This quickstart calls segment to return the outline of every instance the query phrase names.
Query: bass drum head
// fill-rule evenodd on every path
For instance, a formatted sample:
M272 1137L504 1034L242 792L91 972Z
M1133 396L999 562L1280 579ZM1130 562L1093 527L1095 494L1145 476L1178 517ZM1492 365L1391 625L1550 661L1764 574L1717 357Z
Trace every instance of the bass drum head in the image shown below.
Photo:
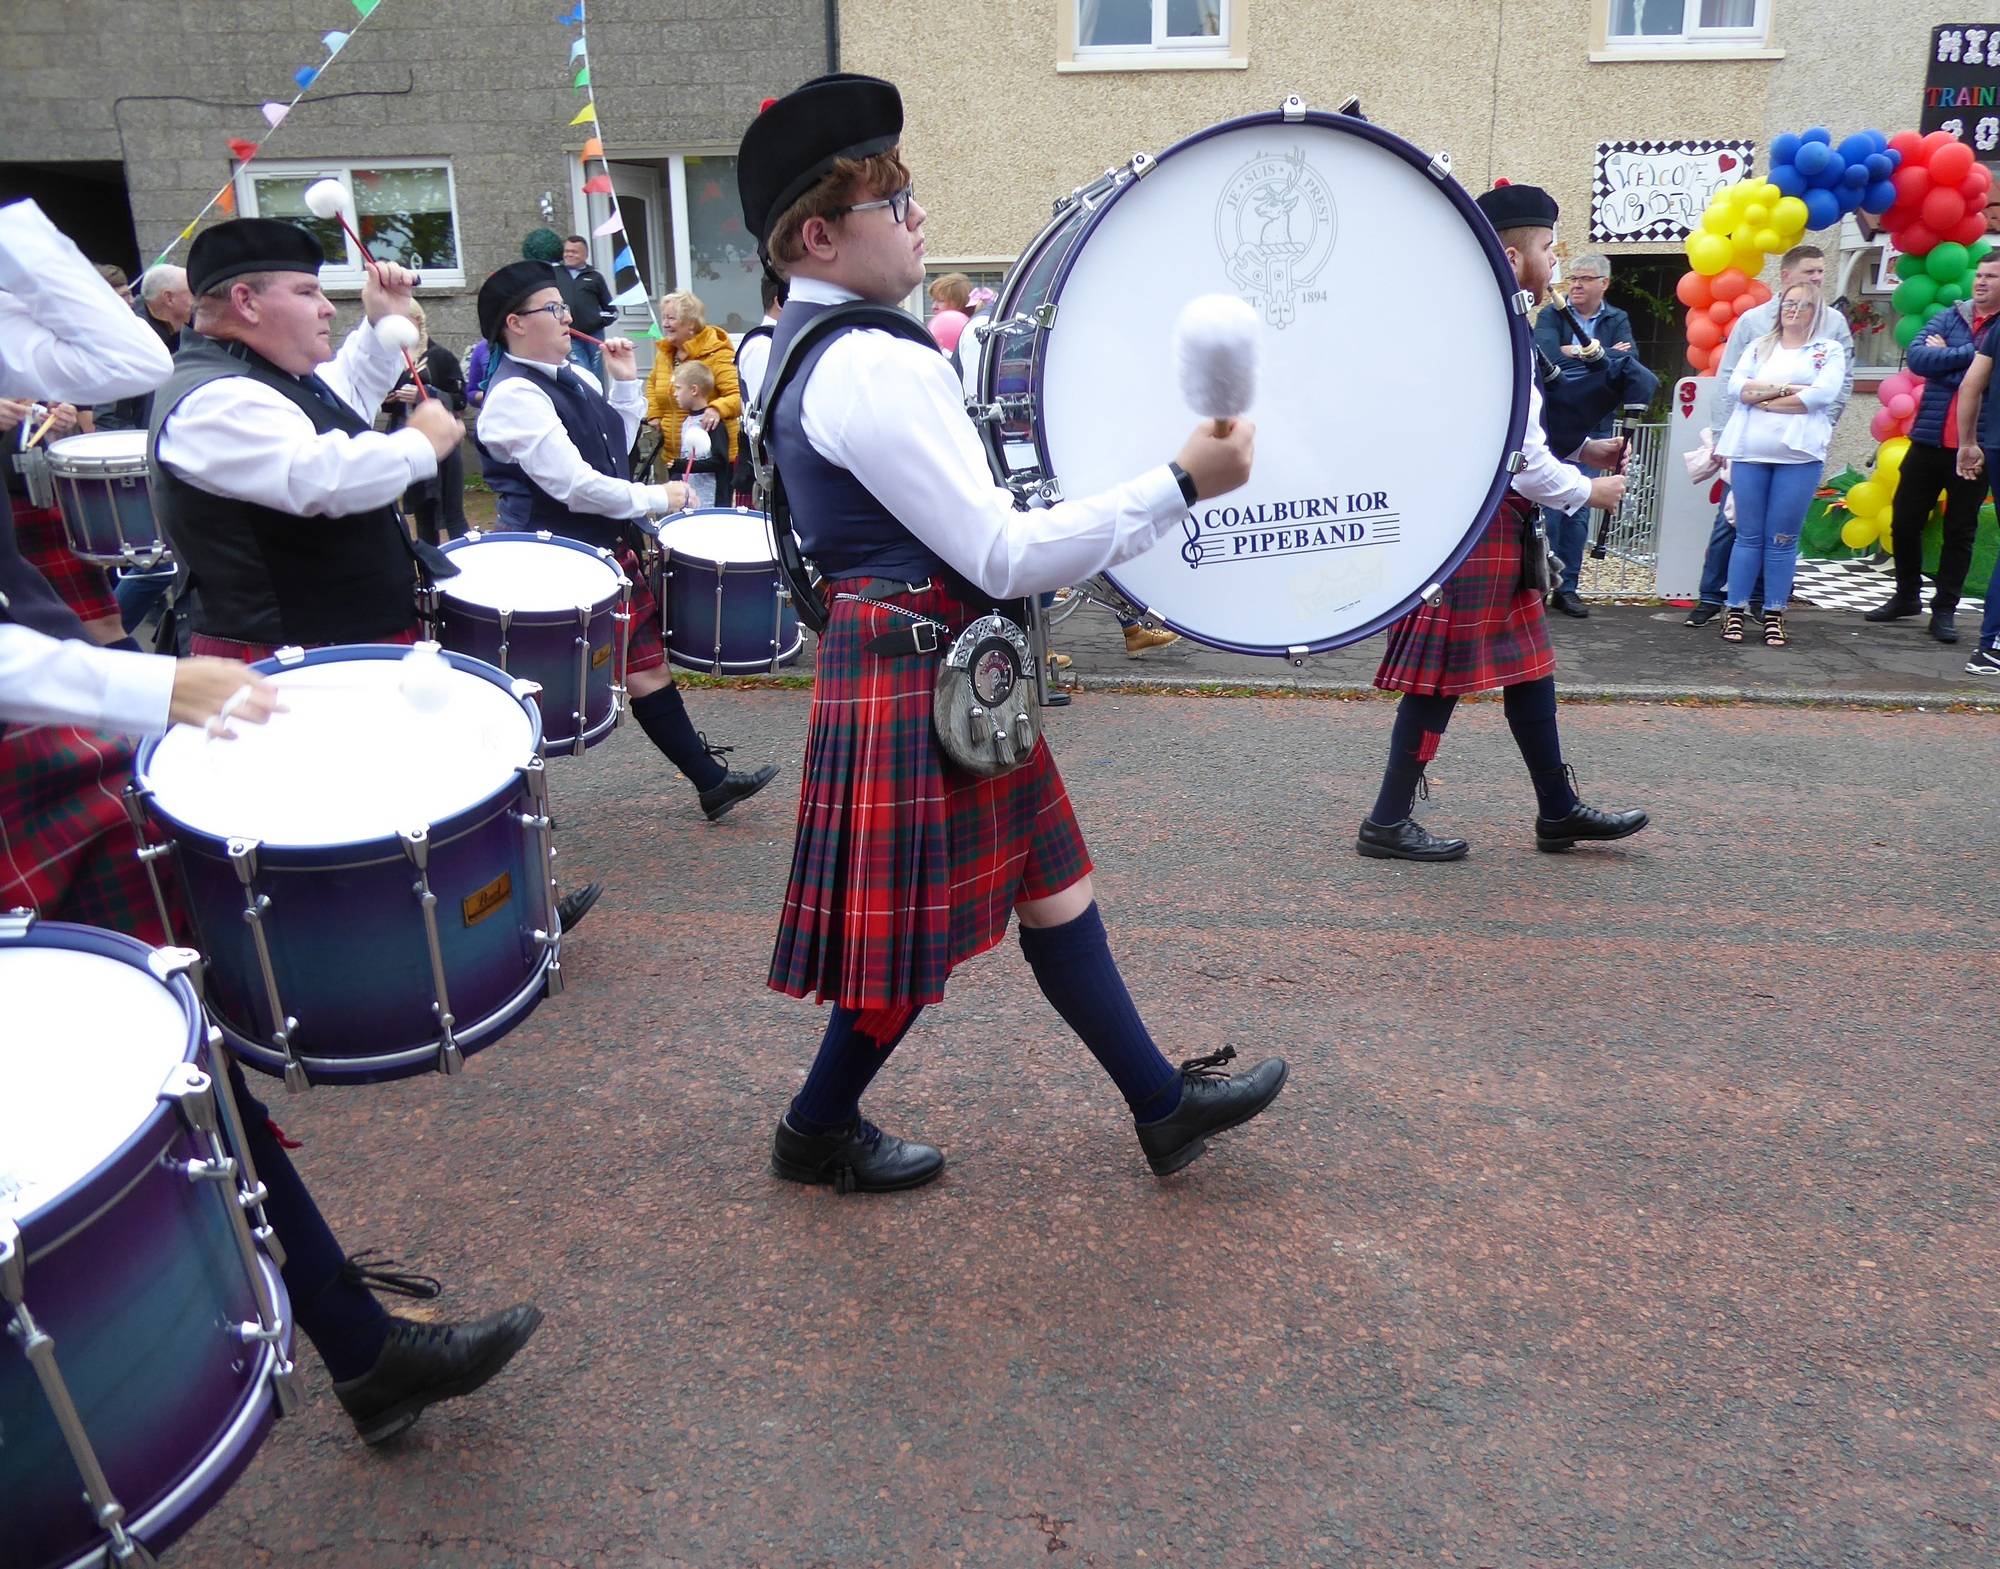
M774 565L769 526L763 513L743 508L715 508L676 514L661 523L656 535L661 548L677 555L720 565Z
M1257 309L1262 324L1255 468L1245 488L1205 502L1148 553L1103 574L1121 592L1183 634L1217 648L1276 657L1364 640L1406 613L1464 557L1503 498L1526 418L1529 342L1526 321L1509 304L1517 284L1490 228L1460 187L1427 173L1428 157L1377 126L1321 113L1291 124L1275 114L1221 125L1173 146L1146 177L1122 185L1067 251L1051 297L1060 312L1036 363L1037 439L1065 496L1082 497L1110 488L1172 456L1197 420L1182 399L1171 335L1179 310L1199 294L1236 294Z

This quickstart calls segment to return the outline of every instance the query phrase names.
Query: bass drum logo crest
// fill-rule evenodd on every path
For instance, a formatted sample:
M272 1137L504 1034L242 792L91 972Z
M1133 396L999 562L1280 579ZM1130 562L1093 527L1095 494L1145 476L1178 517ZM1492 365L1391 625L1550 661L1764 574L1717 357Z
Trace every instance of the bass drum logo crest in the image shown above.
M1331 254L1337 236L1338 216L1330 185L1308 162L1303 146L1282 153L1260 154L1241 167L1227 182L1216 207L1215 228L1217 248L1229 276L1246 299L1259 308L1267 324L1281 330L1295 321L1300 305L1318 303L1325 295L1312 287Z

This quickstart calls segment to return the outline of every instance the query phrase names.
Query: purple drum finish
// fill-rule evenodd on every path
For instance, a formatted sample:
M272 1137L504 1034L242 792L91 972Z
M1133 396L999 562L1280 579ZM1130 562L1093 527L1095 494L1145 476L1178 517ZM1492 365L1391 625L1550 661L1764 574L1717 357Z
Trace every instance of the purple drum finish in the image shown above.
M796 661L804 643L797 616L773 560L718 562L663 546L661 576L662 636L670 661L685 668L721 673L769 672ZM747 509L707 509L675 517L718 516L756 518Z
M128 1528L156 1553L184 1532L246 1467L276 1415L271 1352L236 1327L259 1322L258 1302L235 1236L236 1183L186 1175L208 1153L172 1102L162 1100L135 1133L78 1184L20 1219L24 1304L52 1343L57 1365ZM108 1541L85 1501L81 1478L17 1336L0 1336L0 1497L6 1500L0 1569L46 1569L79 1561ZM146 946L96 929L42 922L27 940L91 952L145 967ZM190 1021L185 1063L199 1064L205 1030L191 984L179 975L169 982ZM284 1329L275 1360L290 1360L290 1313L278 1272L258 1253Z
M117 475L65 473L52 469L51 476L68 543L77 556L93 563L117 566L143 565L156 562L163 550L145 474Z

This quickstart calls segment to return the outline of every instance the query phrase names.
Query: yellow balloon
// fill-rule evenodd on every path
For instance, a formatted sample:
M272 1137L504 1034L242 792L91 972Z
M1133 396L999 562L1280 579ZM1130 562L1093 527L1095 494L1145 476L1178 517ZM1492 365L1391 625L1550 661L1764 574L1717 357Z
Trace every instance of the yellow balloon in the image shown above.
M1766 253L1753 244L1747 245L1738 244L1734 247L1730 265L1744 272L1746 276L1754 278L1760 274L1764 265Z
M1758 231L1754 238L1754 244L1761 250L1767 253L1778 251L1785 248L1784 240L1775 229L1766 228Z
M1783 199L1783 193L1780 187L1770 180L1765 180L1760 186L1759 197L1767 206L1774 204L1779 200Z
M1875 541L1879 532L1876 525L1872 521L1853 516L1842 527L1840 536L1843 544L1852 549L1864 549Z
M1809 211L1803 199L1792 196L1781 196L1773 205L1773 224L1783 233L1793 234L1803 232L1809 217Z
M1875 456L1874 473L1878 481L1886 479L1892 484L1898 476L1910 443L1907 437L1894 437L1883 443Z
M1707 232L1726 235L1735 225L1729 209L1725 206L1712 205L1705 210L1701 220L1701 228Z
M1851 513L1857 517L1869 516L1880 510L1888 498L1884 489L1873 481L1863 481L1851 487L1846 496L1846 503Z
M1754 201L1745 206L1742 216L1745 222L1754 227L1761 227L1770 221L1770 208L1762 201Z
M1692 269L1706 276L1714 276L1731 266L1734 249L1726 236L1705 231L1690 236L1686 244Z

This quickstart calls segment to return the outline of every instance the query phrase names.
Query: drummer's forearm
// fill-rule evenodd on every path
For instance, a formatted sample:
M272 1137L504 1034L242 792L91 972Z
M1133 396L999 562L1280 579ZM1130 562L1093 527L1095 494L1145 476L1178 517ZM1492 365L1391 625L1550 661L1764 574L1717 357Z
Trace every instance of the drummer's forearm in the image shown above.
M167 728L174 678L174 660L161 656L100 647L74 639L56 639L16 624L0 622L0 722L23 724L67 724L94 731L135 736L160 732Z

